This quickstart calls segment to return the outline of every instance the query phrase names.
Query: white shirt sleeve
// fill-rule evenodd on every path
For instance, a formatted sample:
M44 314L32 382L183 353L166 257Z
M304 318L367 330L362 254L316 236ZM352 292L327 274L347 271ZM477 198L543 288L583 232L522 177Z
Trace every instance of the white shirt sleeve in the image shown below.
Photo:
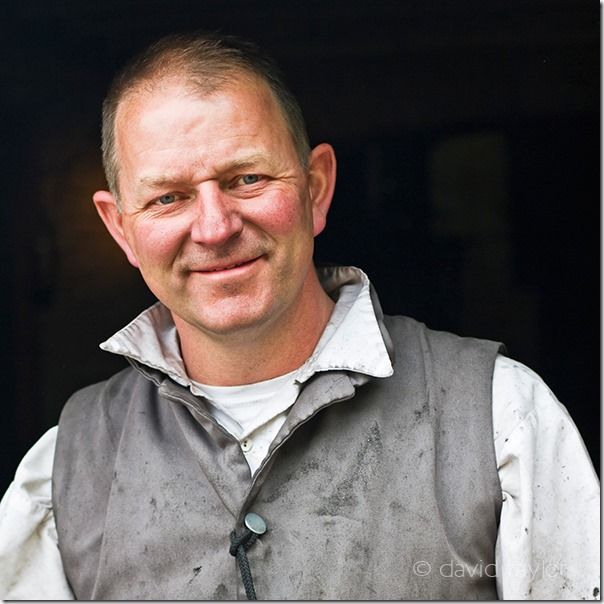
M599 483L588 454L578 431L567 412L538 375L520 363L501 356L496 361L493 382L493 416L496 456L503 499L496 553L498 595L502 599L532 599L545 600L568 599L599 599L600 588L599 509Z
M57 429L56 427L46 432L23 459L16 472L15 478L0 503L0 598L19 600L67 600L75 599L66 578L57 544L57 535L51 499L51 480Z
M496 361L493 382L493 418L496 456L503 497L503 502L496 550L497 588L500 599L590 599L599 596L599 484L583 442L567 412L537 375L522 364L501 356ZM55 427L46 433L24 458L10 487L0 505L0 599L74 599L66 579L57 545L57 536L51 500L51 479L56 433Z

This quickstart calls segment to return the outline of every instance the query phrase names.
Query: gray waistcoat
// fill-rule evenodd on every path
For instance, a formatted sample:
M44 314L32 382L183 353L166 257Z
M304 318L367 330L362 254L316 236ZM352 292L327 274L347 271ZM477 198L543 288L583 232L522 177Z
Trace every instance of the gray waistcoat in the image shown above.
M60 420L53 476L53 500L62 559L69 582L78 599L242 599L245 595L234 557L229 554L229 535L249 510L261 514L270 528L247 552L259 599L496 599L493 562L501 500L493 443L491 402L492 372L499 345L429 330L412 319L385 318L394 347L394 376L383 380L339 371L317 374L306 384L253 481L238 442L209 417L203 402L162 374L145 367L125 370L108 381L80 391L67 402Z

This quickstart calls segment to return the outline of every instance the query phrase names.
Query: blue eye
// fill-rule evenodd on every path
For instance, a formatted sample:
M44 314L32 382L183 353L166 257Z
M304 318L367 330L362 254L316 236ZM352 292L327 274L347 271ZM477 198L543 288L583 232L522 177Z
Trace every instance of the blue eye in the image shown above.
M243 184L249 185L257 183L260 179L260 176L256 174L248 174L243 176L242 175L242 180Z
M172 203L176 200L176 196L173 194L167 194L163 195L158 198L158 202L163 205L171 204Z

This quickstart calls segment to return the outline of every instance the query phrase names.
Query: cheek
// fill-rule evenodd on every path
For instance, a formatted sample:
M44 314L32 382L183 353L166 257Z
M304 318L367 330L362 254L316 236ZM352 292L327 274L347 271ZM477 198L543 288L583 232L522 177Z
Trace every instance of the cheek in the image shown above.
M308 210L301 200L297 199L281 198L273 198L268 204L264 204L255 214L255 222L270 234L279 237L291 237L297 235L307 235L312 238L312 219Z
M145 264L162 265L170 262L176 254L179 248L181 237L178 235L179 231L166 224L139 224L135 230L131 234L132 247L140 263Z

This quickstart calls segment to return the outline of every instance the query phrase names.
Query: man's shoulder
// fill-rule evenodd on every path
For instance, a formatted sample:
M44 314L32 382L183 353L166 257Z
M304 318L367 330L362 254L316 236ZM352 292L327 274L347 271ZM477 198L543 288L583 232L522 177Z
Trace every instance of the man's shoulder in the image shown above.
M491 400L491 387L496 359L505 349L501 343L479 338L462 336L446 331L432 329L417 320L403 316L385 316L384 321L388 334L392 341L392 345L395 374L401 379L408 379L412 375L422 376L428 388L433 392L445 391L452 392L456 388L459 396L468 398L470 393L474 396Z
M135 368L129 367L115 374L108 379L87 386L75 392L64 405L58 422L57 449L56 455L60 455L62 459L69 456L71 451L76 451L78 455L87 455L94 459L97 451L114 451L121 437L126 419L135 401L149 398L147 389L154 386Z
M412 339L423 351L428 347L433 354L458 354L465 350L490 351L496 354L505 350L505 346L499 342L483 338L461 335L445 330L431 328L424 323L408 316L400 315L384 315L384 322L389 333L397 346L403 343L409 343Z
M130 398L132 392L141 376L133 367L127 367L106 379L81 388L72 394L65 404L61 416L61 422L68 416L83 413L89 415L95 413L112 413L125 407L124 403Z

